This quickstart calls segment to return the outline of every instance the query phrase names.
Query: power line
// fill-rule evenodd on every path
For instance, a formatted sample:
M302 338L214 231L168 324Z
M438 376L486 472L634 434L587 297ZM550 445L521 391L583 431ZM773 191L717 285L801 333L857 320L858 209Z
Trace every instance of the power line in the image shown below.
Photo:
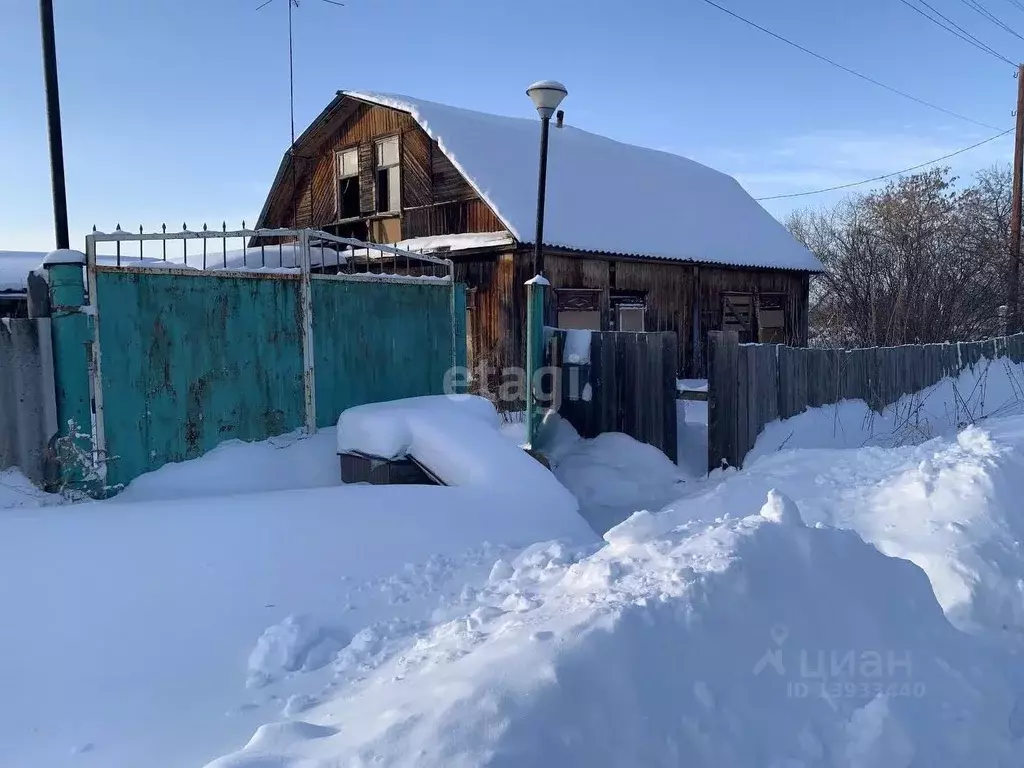
M1012 128L972 145L958 150L938 158L920 164L891 173L856 182L810 191L756 198L757 201L764 201L807 196L846 189L899 176L951 158L974 149L1003 137L1016 130Z
M963 3L980 14L985 18L1019 39L1024 41L1024 36L1021 35L1002 21L983 6L975 0L962 0Z
M974 124L994 130L999 130L996 127L973 119L934 104L887 85L871 77L843 65L821 54L815 52L776 33L718 4L712 0L702 0L707 4L748 25L765 33L770 36L845 72L888 91L927 107L943 113Z
M926 0L919 0L923 6L940 18L935 18L908 0L899 0L905 5L927 19L965 42L986 53L995 57L1008 64L1013 65L1012 61L1000 54L929 4Z

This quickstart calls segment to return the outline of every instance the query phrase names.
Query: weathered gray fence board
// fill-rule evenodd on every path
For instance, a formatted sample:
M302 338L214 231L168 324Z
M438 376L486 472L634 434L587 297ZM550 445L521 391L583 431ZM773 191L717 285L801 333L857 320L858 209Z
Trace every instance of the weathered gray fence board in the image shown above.
M734 332L713 332L709 334L708 363L708 466L711 471L724 465L740 466L764 426L772 421L793 417L807 408L833 404L845 399L863 399L873 410L880 411L906 395L911 395L967 368L973 369L982 361L1006 357L1018 363L1024 362L1024 334L972 342L948 343L843 350L795 348L765 344L740 344Z
M57 422L49 319L0 319L0 470L14 466L20 468L29 479L41 484L47 481L47 444L57 430Z
M676 413L676 381L677 339L674 333L595 332L591 334L590 360L588 364L568 364L563 357L567 332L556 330L548 347L548 364L560 368L560 400L557 404L559 414L573 425L581 436L591 438L605 432L621 432L658 448L675 462L677 456Z

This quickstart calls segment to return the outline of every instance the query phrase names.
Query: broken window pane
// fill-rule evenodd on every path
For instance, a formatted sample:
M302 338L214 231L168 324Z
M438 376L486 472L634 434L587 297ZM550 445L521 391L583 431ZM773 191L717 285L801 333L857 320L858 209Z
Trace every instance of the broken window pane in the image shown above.
M358 176L339 179L338 204L339 208L338 217L340 219L354 218L360 216L360 201L359 182Z

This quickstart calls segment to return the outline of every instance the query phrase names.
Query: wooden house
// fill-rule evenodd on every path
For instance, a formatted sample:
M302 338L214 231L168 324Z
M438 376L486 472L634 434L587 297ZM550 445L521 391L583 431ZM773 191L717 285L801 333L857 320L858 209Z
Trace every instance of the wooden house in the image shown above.
M680 374L699 375L704 370L703 340L711 329L736 329L743 340L806 344L808 329L808 280L822 265L729 176L674 154L628 145L566 125L560 119L551 127L543 271L552 284L547 321L562 328L677 332ZM499 367L523 365L525 282L532 277L539 141L539 120L496 116L399 96L341 91L286 153L262 211L258 227L315 227L332 233L419 250L442 251L456 263L456 275L469 286L468 346L472 363L486 360Z

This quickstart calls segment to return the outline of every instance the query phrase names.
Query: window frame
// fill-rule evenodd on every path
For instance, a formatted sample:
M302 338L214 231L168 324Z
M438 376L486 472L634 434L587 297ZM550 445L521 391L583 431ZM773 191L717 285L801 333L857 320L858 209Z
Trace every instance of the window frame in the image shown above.
M616 330L623 331L622 314L624 311L635 312L639 312L641 328L639 331L628 331L633 332L642 333L646 332L646 305L640 304L635 304L623 303L616 306Z
M374 216L396 215L401 213L402 206L401 134L394 134L375 138L373 142L373 150ZM380 171L386 171L388 175L388 207L385 211L380 209ZM380 148L387 143L393 141L395 146L395 157L392 163L385 165L381 164L382 153Z
M340 186L344 179L356 179L357 195L357 200L361 201L361 181L359 151L358 144L339 149L334 151L334 185L336 222L348 222L360 219L362 214L360 201L355 215L343 217L342 204L342 196ZM355 173L342 175L342 165L344 156L351 153L355 155Z

